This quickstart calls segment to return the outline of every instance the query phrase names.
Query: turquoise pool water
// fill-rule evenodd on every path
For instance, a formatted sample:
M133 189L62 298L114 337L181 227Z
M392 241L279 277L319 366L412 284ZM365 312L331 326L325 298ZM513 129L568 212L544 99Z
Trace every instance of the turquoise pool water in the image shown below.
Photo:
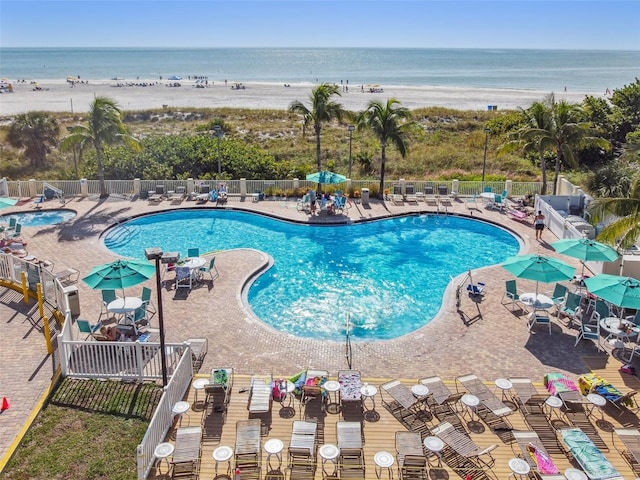
M180 251L184 257L188 247L199 247L201 252L247 247L267 252L275 259L275 265L256 280L248 292L249 303L257 316L276 329L301 337L339 341L344 339L346 315L350 315L352 339L369 341L395 338L416 330L430 321L440 309L443 293L451 278L467 270L498 263L519 252L519 243L513 235L502 229L484 222L451 216L419 215L392 218L351 225L319 226L295 224L245 212L216 210L180 210L136 218L112 229L104 237L105 246L121 256L143 258L145 248L158 245L165 251Z
M48 210L29 212L20 212L8 215L0 216L0 223L8 223L12 217L16 218L17 222L26 227L51 225L61 223L75 217L77 212L67 209L57 209L55 210Z

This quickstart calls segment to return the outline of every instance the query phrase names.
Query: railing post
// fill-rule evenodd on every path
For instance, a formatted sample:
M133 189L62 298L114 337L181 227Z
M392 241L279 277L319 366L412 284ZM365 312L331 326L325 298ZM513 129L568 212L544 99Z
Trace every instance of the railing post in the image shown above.
M241 197L245 197L247 194L247 182L246 178L241 178L240 181L240 193Z
M505 185L505 189L507 193L507 198L511 198L512 196L513 181L511 180L506 180Z
M36 180L34 179L29 179L28 184L29 197L33 198L37 196L38 195L37 191Z
M134 344L137 370L138 379L139 383L144 381L144 362L142 345L140 341L136 340Z
M85 197L84 198L88 197L88 182L86 178L82 178L81 180L80 178L80 185L81 197Z
M141 193L141 179L139 178L134 178L133 183L133 194L135 197L139 197Z

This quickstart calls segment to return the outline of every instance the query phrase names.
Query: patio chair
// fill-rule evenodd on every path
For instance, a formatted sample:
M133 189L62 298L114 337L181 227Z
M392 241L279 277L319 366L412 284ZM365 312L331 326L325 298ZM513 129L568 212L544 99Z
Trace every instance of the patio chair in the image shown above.
M476 396L484 406L496 416L499 417L504 417L514 412L498 398L493 391L488 388L476 375L472 374L456 377L456 388L459 383L471 394Z
M548 394L543 394L539 393L529 378L521 377L510 377L509 380L515 393L513 399L523 412L533 413L539 410L549 396Z
M476 296L480 296L484 295L485 283L481 282L477 282L475 283L469 283L466 288L470 295Z
M422 441L420 435L415 432L400 431L395 433L395 442L399 474L401 480L426 479L427 465L427 460L423 451Z
M176 191L172 193L169 197L169 200L173 202L174 203L181 203L186 197L186 187L182 186L178 186L177 188L176 186Z
M429 395L426 400L429 410L440 422L447 421L450 423L458 430L466 433L466 429L458 415L457 405L464 393L452 393L450 389L446 386L440 377L436 376L429 377L422 378L418 381L429 388Z
M340 452L338 460L340 478L365 478L365 466L363 444L362 426L360 422L337 421L336 426L336 431L337 445Z
M448 422L443 422L432 429L432 433L441 439L447 445L455 451L459 455L474 462L480 468L490 468L494 465L495 460L491 453L498 446L494 444L484 448L479 447L468 435L464 434L457 430Z
M504 197L503 196L499 194L495 194L493 203L492 204L492 208L503 212L506 206L506 201Z
M574 346L575 348L582 339L594 340L597 350L601 352L600 337L600 323L596 317L595 323L589 319L585 319L585 316L582 316L580 320L580 327Z
M176 276L175 277L175 289L182 288L187 288L191 289L193 284L193 279L190 268L185 266L176 266L175 269Z
M268 382L261 378L252 377L250 383L250 389L248 401L248 407L249 415L270 412L272 405L272 381L268 381Z
M22 224L18 223L17 223L13 232L9 232L5 233L5 238L10 239L17 238L21 236L21 234Z
M526 311L524 306L520 300L520 295L518 292L516 280L507 280L505 283L505 292L501 301L502 305L507 305L505 304L511 303L512 307L512 311L514 311L517 303L519 304L522 311Z
M559 317L563 315L569 319L567 326L571 328L574 320L577 320L577 317L582 313L581 308L582 296L578 294L571 292L567 292L567 296L565 302L558 306L557 312Z
M157 312L157 311L151 300L151 296L152 292L150 288L146 287L142 287L141 299L143 303L143 306L145 306L147 315L149 321Z
M405 200L409 203L413 203L417 204L418 202L418 198L417 198L414 185L406 185L405 188Z
M452 205L450 195L449 197L448 187L445 185L442 185L438 186L438 197L440 204L446 207L446 206L450 206Z
M359 419L362 415L362 397L361 390L362 384L360 371L354 370L342 370L338 372L338 381L340 384L340 402L342 415L344 419L357 418Z
M590 317L592 321L597 321L598 323L602 319L612 316L610 306L603 300L597 299L593 305L591 312L591 316Z
M236 422L236 438L234 454L235 465L236 471L240 471L241 478L260 478L261 462L261 421L258 419L250 419Z
M560 472L553 462L544 445L538 435L533 431L513 431L512 434L514 439L521 451L521 456L529 465L532 471L542 474L556 475Z
M567 287L559 283L556 283L553 292L549 292L550 297L553 301L553 302L556 307L556 316L558 316L559 310L564 303L566 299L568 291Z
M110 303L118 298L116 294L115 290L102 290L101 293L102 299L101 310L99 318L101 320L103 314L109 316L109 313L107 309L109 303Z
M175 447L172 458L172 478L179 478L186 477L190 478L197 477L199 473L199 467L201 455L201 449L202 429L199 425L198 427L182 427L177 429L176 434Z
M231 392L233 387L234 375L234 368L214 368L211 372L209 382L205 387L205 405L210 411L220 413L226 414L230 399Z
M477 194L474 194L470 197L465 198L465 202L467 209L472 210L479 210L479 208L477 202Z
M187 253L187 257L189 258L198 257L200 256L200 252L199 248L188 248Z
M209 260L209 264L202 267L200 267L199 272L201 275L205 273L209 273L210 276L212 281L219 277L219 271L218 271L216 266L215 265L215 257L213 257ZM215 270L215 278L213 274L213 273Z
M156 185L156 188L154 192L149 192L149 197L148 199L150 203L156 203L160 202L164 199L166 195L165 193L165 189L164 185Z
M530 333L532 329L536 324L541 325L548 325L549 334L553 333L552 332L551 325L551 321L549 316L546 312L540 311L534 311L528 320L528 329Z
M614 431L623 444L622 455L632 468L635 474L640 470L640 431L637 429L614 429ZM614 439L613 438L615 444L615 437Z
M402 192L402 187L399 185L394 185L393 187L392 202L395 204L403 205L404 203L404 198Z
M404 418L414 413L413 410L418 402L417 397L405 386L398 380L392 380L381 385L381 396L383 405L395 416L398 417L401 422L403 422Z
M560 435L562 440L569 449L569 452L591 480L622 480L623 477L603 454L599 448L589 439L581 429L577 428L560 429Z
M100 329L102 325L100 321L92 326L89 321L81 319L77 319L76 324L78 328L79 333L86 333L87 335L85 338L85 340L92 336L100 334Z
M290 469L290 478L313 478L316 467L315 455L316 457L316 448L317 422L295 421L293 423L289 449L288 450L288 465Z

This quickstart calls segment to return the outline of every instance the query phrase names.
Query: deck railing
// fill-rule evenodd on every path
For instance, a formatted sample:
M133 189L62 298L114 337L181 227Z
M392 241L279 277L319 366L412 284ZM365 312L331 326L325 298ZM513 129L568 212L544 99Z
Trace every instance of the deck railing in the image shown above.
M193 367L191 359L191 352L189 346L184 344L184 353L178 362L169 381L141 442L137 448L137 468L139 480L146 479L155 461L154 454L155 447L164 440L173 422L172 409L175 403L183 399L185 393L190 386L193 375Z

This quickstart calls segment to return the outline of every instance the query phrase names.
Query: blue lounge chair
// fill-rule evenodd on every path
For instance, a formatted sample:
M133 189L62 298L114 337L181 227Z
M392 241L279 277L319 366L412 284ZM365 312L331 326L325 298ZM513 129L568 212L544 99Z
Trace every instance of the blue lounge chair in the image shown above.
M479 296L484 294L485 284L481 282L474 283L476 284L471 283L467 285L467 290L471 295L475 296Z

